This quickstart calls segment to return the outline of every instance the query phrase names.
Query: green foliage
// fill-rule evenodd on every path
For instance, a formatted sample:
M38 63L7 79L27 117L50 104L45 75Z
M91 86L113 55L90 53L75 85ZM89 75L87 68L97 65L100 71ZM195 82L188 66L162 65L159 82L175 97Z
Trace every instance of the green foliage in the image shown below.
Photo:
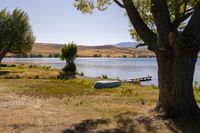
M112 2L111 0L94 0L96 1L92 0L75 0L74 5L75 7L83 13L85 14L89 14L87 13L91 14L95 8L96 8L101 11L103 11L107 9L108 7Z
M66 60L66 66L62 69L64 73L65 76L67 74L71 75L75 75L76 73L76 66L74 62L75 59L77 55L77 48L76 44L72 42L73 43L68 43L67 45L65 44L61 50L61 58L62 60Z
M15 9L12 13L9 12L5 9L1 10L0 11L0 53L0 57L3 58L8 52L16 54L25 54L31 51L33 43L34 43L35 39L34 35L33 34L27 13L19 9Z
M168 5L170 13L171 21L173 21L178 18L185 13L188 9L192 9L196 4L199 1L197 0L167 0ZM139 14L148 27L154 32L156 33L156 28L152 13L151 12L151 7L152 5L151 0L132 0ZM103 10L103 11L107 9L110 4L114 3L114 0L75 0L74 5L77 9L84 13L88 13L91 14L95 8L96 8L101 11ZM131 23L130 24L130 35L135 39L140 42L142 42L141 38L138 35ZM179 29L186 26L184 22L180 25ZM120 2L123 4L123 2L119 0L117 1Z
M76 66L74 62L70 62L72 63L69 63L62 69L64 73L65 72L67 74L71 75L75 75L76 73Z
M195 91L200 91L200 86L198 82L199 81L194 81L194 83L193 87Z
M61 50L61 58L62 60L66 60L70 62L70 61L74 61L75 57L76 59L77 52L77 48L76 44L72 42L72 43L65 44Z

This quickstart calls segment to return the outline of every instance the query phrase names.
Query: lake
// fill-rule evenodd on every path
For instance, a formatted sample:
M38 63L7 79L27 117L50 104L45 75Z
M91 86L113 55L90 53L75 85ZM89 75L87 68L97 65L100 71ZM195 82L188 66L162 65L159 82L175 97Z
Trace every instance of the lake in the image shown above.
M78 72L83 72L85 76L91 77L95 77L100 76L104 74L106 75L110 78L114 78L127 79L140 77L147 76L152 76L152 81L145 83L148 84L153 84L157 85L157 66L156 59L154 58L77 58L76 61ZM60 69L64 67L65 66L65 62L60 60L59 58L4 58L3 61L5 63L27 64L35 64L45 66L51 66L51 68L56 68ZM198 59L196 66L195 72L194 79L200 82L200 59Z

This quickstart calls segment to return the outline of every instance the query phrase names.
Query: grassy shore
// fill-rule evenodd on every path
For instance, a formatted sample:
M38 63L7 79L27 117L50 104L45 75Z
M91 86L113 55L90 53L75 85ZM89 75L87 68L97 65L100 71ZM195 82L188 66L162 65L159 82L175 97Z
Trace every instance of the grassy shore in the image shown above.
M93 89L92 87L95 81L100 80L82 77L79 76L75 79L66 80L56 79L57 75L59 74L59 70L53 70L46 67L28 66L21 65L16 67L14 66L5 67L1 68L0 72L2 72L0 82L0 114L1 118L0 125L0 132L49 132L78 133L86 132L109 133L119 133L150 132L154 133L158 132L200 132L199 126L200 122L200 117L191 118L177 119L164 120L158 117L158 114L152 111L156 103L158 95L158 91L156 87L152 86L143 86L128 84L123 84L119 87L111 89ZM199 104L200 102L200 93L195 90L195 96Z

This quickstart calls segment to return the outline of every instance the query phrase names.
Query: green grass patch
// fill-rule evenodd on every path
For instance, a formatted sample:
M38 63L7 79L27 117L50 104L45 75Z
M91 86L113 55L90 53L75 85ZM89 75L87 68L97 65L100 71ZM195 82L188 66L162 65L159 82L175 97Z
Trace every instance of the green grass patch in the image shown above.
M72 96L89 95L93 93L93 91L92 86L95 81L91 79L92 80L82 78L78 78L78 79L65 80L51 79L13 79L7 80L5 79L0 81L0 83L9 88L8 90L16 91L21 94L24 94L32 96L53 96L57 97L59 96L63 96L67 95L68 96Z
M7 71L11 73L21 73L25 71L23 68L17 67L1 67L0 72L3 71Z

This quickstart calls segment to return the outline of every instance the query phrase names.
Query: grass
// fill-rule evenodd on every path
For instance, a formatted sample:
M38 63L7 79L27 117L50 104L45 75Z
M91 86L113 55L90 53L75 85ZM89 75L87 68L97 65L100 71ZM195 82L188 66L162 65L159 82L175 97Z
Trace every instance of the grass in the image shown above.
M12 76L15 74L23 74L23 76L19 78L8 79L2 78L0 80L0 94L2 94L0 98L0 104L1 108L0 113L3 124L0 123L0 129L7 129L6 125L11 125L13 121L15 126L23 127L21 131L26 132L30 130L34 132L39 132L48 128L48 131L65 132L117 132L150 132L154 133L159 132L200 132L199 125L200 121L199 117L194 118L165 120L157 118L155 112L151 111L156 104L158 96L158 89L154 86L143 86L124 83L119 87L110 89L93 89L92 87L97 79L78 77L76 79L64 80L57 79L50 76L55 71L48 68L34 66L30 67L26 66L16 66L18 67L1 68L1 71L9 71L14 73L8 73ZM195 96L199 104L200 102L200 92L195 90ZM22 103L23 107L18 107L8 104L16 104L21 103L18 101L25 99ZM13 94L17 94L17 96L21 96L23 98L18 98L14 97L14 101L8 102L13 96ZM36 73L40 75L39 79L34 79L35 74L32 73ZM24 128L24 125L32 125L34 121L34 127L30 127ZM5 94L9 94L8 99L2 99ZM27 74L29 74L31 73L32 78L28 78ZM4 104L1 105L5 100L6 106L4 109ZM45 78L40 78L45 75L49 75ZM24 124L20 126L20 123L26 123ZM25 103L28 101L27 106Z
M59 70L53 69L49 69L51 68L43 66L27 65L22 65L24 64L12 67L8 66L9 67L1 67L0 70L0 79L15 79L16 77L22 79L39 79L39 78L43 79L47 79L51 78L55 79L59 73Z

